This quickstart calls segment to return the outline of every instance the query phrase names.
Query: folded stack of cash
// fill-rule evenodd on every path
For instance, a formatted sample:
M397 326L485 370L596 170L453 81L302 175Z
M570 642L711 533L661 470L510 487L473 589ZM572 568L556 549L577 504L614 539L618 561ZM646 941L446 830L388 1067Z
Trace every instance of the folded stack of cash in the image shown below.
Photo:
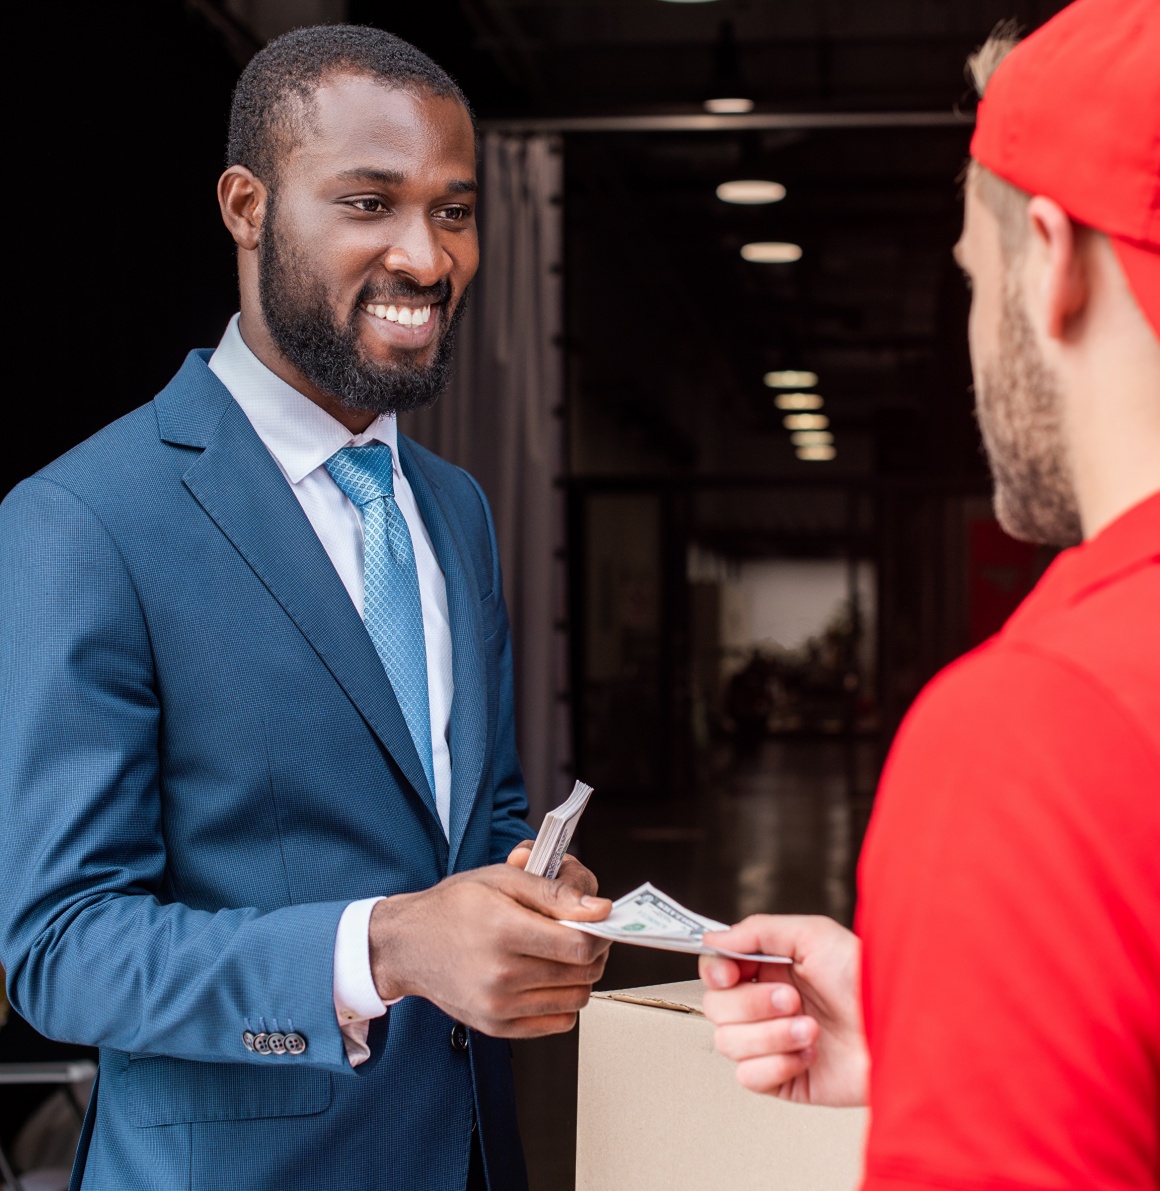
M760 962L793 963L788 957L757 954L744 954L706 946L701 939L705 932L727 930L728 926L689 910L647 882L616 901L608 917L602 921L588 922L564 921L563 925L606 939L645 947L698 954L709 954Z
M534 843L531 855L525 867L526 872L552 879L556 877L577 825L594 789L581 781L577 781L570 796L566 802L546 815Z

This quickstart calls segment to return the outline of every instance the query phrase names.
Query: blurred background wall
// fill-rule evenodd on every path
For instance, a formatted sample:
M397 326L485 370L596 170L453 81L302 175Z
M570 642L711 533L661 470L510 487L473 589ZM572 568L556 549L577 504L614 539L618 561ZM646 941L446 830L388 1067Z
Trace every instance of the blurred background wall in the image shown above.
M383 26L415 42L458 77L480 117L484 258L450 393L403 428L478 475L497 513L517 650L521 744L537 821L579 775L598 787L578 843L612 896L649 878L699 910L726 919L758 909L854 914L856 859L888 740L920 687L941 665L994 632L1049 560L1004 536L993 521L971 401L965 329L968 295L949 254L962 218L957 179L967 154L973 107L962 63L1003 17L1033 28L1063 5L1053 0L451 0L435 5L376 0L156 0L141 6L16 5L10 46L29 66L13 97L10 175L18 184L7 243L18 280L0 491L153 394L193 347L214 345L235 305L233 252L214 203L231 88L244 62L266 39L298 24L348 19ZM570 1187L573 1039L516 1049L535 1187ZM607 986L691 976L684 957L614 953ZM0 1141L11 1139L31 1109L0 1102Z

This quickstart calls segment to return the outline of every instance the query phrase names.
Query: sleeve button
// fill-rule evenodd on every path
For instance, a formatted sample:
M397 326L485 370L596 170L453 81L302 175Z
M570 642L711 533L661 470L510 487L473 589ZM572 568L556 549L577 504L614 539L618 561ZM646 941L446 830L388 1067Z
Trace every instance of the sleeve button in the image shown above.
M285 1049L288 1054L293 1055L299 1055L305 1052L307 1048L307 1042L304 1036L295 1031L285 1034Z
M254 1032L247 1030L242 1033L242 1042L246 1049L251 1052L255 1049L254 1045L255 1037Z
M282 1032L276 1031L270 1033L268 1037L268 1045L271 1053L278 1055L283 1055L286 1053L285 1036Z
M255 1052L262 1055L270 1055L269 1036L266 1032L260 1032L254 1036L253 1044L253 1048Z

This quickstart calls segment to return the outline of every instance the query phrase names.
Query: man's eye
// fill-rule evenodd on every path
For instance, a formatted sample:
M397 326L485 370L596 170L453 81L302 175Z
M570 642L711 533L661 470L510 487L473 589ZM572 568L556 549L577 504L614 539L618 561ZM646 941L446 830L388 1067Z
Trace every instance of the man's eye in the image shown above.
M452 206L443 208L435 212L436 217L453 222L460 222L470 219L473 211L469 208L464 206Z
M378 213L387 211L388 209L384 203L379 198L360 198L352 201L351 205L361 212L370 213Z

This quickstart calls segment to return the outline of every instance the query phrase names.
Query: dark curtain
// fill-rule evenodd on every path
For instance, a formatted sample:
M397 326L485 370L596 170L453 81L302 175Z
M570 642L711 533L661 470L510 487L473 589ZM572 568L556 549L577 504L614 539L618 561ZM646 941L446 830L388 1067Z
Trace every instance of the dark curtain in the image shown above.
M519 747L528 787L533 825L569 792L569 709L561 694L567 688L567 645L565 632L564 499L558 482L563 469L562 278L562 154L558 137L488 134L483 137L480 169L481 267L458 338L455 381L434 407L403 419L402 429L445 458L469 470L485 489L495 517L513 631Z

